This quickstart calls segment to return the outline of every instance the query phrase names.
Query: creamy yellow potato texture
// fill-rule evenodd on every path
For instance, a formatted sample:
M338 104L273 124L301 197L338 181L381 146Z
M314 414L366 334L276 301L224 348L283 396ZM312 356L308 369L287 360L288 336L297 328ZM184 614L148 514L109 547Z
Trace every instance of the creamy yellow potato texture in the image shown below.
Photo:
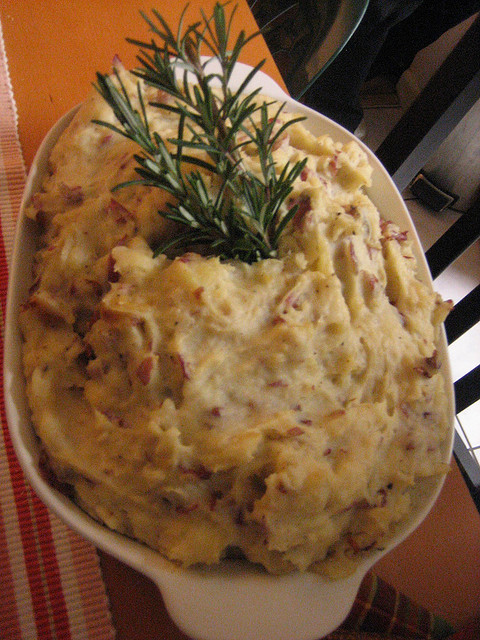
M195 253L154 257L151 248L176 232L158 213L167 199L160 190L136 185L112 191L112 187L135 176L134 143L104 127L91 123L93 118L114 122L109 108L96 93L85 102L51 153L48 175L27 212L41 226L41 245L35 258L34 281L21 313L24 342L24 366L33 422L43 448L46 465L62 485L69 486L81 507L105 525L143 542L183 565L211 564L240 555L272 572L314 569L335 577L349 572L363 555L382 548L398 524L408 517L418 482L445 472L445 442L450 428L436 340L448 306L419 279L407 234L388 221L388 210L380 215L366 194L372 172L365 153L354 141L343 145L326 136L315 137L300 123L293 124L277 142L273 155L280 171L287 161L309 159L282 211L300 205L282 238L278 258L248 264ZM176 136L176 115L148 107L151 126L166 138ZM253 172L259 165L253 150L244 148L244 161ZM166 98L147 88L146 101Z

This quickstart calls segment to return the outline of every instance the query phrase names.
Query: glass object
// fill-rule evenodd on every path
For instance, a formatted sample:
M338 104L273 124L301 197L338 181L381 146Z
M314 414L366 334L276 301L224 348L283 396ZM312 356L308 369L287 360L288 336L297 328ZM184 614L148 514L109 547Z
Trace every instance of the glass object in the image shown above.
M362 19L368 4L368 0L248 0L249 5L291 96L298 101L344 47Z

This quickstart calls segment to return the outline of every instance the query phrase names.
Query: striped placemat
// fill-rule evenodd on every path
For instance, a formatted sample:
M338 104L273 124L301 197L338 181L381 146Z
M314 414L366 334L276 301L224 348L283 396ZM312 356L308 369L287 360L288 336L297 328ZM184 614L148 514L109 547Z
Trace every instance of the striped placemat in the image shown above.
M6 640L107 640L115 637L96 550L59 521L40 501L26 483L13 449L6 422L3 392L3 342L9 265L13 247L15 224L21 201L25 180L25 170L18 138L16 111L10 83L2 33L0 24L0 288L1 332L0 455L0 639Z

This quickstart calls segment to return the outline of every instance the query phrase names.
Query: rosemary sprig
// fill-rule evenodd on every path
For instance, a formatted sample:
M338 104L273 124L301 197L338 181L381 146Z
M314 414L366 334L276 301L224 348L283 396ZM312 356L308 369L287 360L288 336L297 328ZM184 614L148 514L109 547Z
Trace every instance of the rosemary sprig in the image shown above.
M160 44L127 39L131 43L140 47L138 58L141 67L131 72L145 83L173 96L169 104L150 102L151 107L175 113L178 117L177 137L165 140L150 128L141 83L137 83L138 109L133 104L116 68L112 77L97 73L97 89L113 110L120 126L96 120L140 145L141 152L135 155L138 178L115 187L139 184L161 188L174 196L175 202L166 204L167 210L158 213L177 223L183 228L169 243L156 248L157 254L175 246L184 249L199 245L225 259L233 258L248 262L277 256L279 239L288 222L295 214L298 207L281 208L307 160L276 169L273 158L273 147L287 127L304 118L294 118L280 125L279 117L285 105L279 106L273 117L269 114L269 105L258 101L258 89L246 92L248 83L263 65L264 60L251 70L236 91L230 88L230 80L242 49L256 34L248 36L242 30L230 49L231 30L235 7L227 18L223 4L216 3L211 18L202 13L202 20L184 28L185 8L175 35L158 11L153 10L153 20L141 13ZM256 147L261 171L259 175L247 169L242 158L242 147L248 144ZM216 59L221 71L212 71L211 58ZM213 57L206 60L201 58L201 49ZM193 166L189 172L184 171L186 164Z

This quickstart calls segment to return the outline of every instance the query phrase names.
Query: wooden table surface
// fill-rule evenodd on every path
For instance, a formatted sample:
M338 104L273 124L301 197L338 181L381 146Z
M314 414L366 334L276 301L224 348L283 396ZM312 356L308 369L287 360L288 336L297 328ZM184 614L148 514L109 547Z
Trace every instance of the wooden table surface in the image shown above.
M128 67L135 65L135 48L125 42L125 37L143 38L149 33L138 11L150 12L152 3L143 4L137 0L17 0L1 0L0 15L14 95L18 111L19 136L27 169L43 137L58 118L87 95L98 71L109 72L114 54ZM378 563L376 572L416 601L457 626L480 614L480 517L454 462L439 499L424 523L401 545ZM138 573L102 552L100 557L118 640L175 640L186 637L170 621L155 585ZM241 61L253 64L266 57L265 71L282 84L281 79L263 41L258 37L247 48ZM256 27L245 0L238 0L235 28L252 32ZM158 0L153 4L176 26L183 4L175 0ZM215 0L190 0L188 17L198 17L201 7L208 15Z

